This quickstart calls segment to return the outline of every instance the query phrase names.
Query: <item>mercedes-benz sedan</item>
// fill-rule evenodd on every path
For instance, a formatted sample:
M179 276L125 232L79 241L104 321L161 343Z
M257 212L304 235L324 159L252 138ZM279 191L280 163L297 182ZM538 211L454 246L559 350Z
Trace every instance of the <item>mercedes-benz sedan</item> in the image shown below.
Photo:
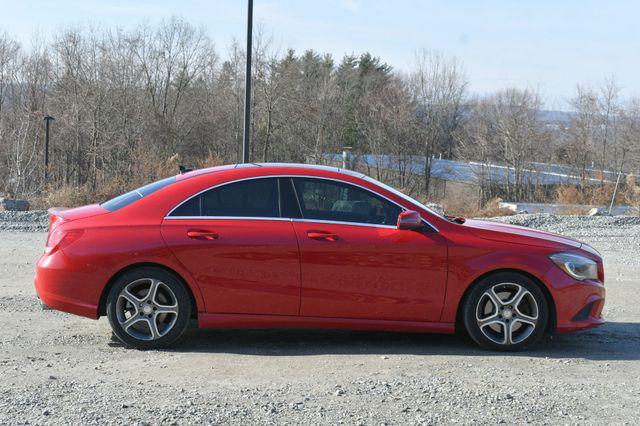
M145 349L165 347L177 341L194 318L202 328L312 328L452 333L465 330L480 346L494 350L517 350L532 345L546 332L568 332L600 325L605 293L602 258L595 249L574 239L521 227L477 220L451 219L437 214L415 200L363 174L330 167L287 164L250 164L217 167L183 173L148 185L101 204L71 209L51 209L50 230L45 250L37 265L35 284L39 297L48 307L95 319L106 314L116 337L130 347Z

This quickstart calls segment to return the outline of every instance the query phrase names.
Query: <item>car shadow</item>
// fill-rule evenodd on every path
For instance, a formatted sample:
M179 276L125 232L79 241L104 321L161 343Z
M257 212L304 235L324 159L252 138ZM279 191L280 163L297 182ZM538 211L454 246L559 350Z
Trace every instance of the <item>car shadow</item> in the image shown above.
M179 345L168 351L177 352L226 353L248 355L275 356L340 355L364 355L368 354L389 355L457 355L486 357L491 356L505 356L504 353L487 351L479 348L466 336L407 333L316 330L205 330L191 329ZM559 359L571 358L606 361L621 360L640 360L640 323L620 322L609 322L598 328L575 333L545 337L530 350L508 354L510 356L541 357Z

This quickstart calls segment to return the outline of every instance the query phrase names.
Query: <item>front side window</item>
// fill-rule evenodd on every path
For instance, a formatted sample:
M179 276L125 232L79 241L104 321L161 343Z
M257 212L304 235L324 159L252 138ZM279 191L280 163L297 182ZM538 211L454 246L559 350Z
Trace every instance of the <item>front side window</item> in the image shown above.
M400 207L368 191L349 184L321 179L305 178L294 178L294 184L304 219L326 220L333 221L396 226L398 216L402 210Z
M211 189L188 200L173 211L169 216L198 216L221 217L280 217L278 182L276 178L267 178L242 181Z
M447 219L443 215L426 206L422 203L407 195L390 186L383 183L375 179L368 176L365 176L363 179L375 184L401 198L410 203L415 205L424 210L442 219Z

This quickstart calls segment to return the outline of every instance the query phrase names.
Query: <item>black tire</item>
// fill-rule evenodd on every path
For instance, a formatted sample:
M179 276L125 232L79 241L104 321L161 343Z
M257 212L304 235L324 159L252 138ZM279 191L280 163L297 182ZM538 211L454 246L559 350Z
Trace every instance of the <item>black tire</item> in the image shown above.
M549 317L548 303L538 284L525 275L513 272L500 272L485 277L475 284L464 303L463 310L463 317L465 328L471 338L481 347L489 350L500 351L518 351L534 345L543 335L546 329Z
M191 313L191 300L185 285L179 277L163 269L154 267L140 267L127 272L118 278L110 290L107 299L106 309L108 318L114 334L125 346L142 350L166 348L176 343L183 335L189 324ZM153 296L150 295L152 287L156 289Z

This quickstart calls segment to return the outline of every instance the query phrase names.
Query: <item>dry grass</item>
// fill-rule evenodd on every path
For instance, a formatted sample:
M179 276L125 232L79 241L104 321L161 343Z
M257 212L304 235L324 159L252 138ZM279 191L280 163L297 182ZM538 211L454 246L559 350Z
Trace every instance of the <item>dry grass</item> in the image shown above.
M135 170L131 170L128 176L118 176L108 181L97 184L93 187L89 184L78 186L67 185L47 188L42 194L32 200L32 209L46 209L52 207L73 207L102 202L154 181L177 174L182 163L180 157L176 154L166 158L159 158L151 153L141 154L136 157L141 160L135 162ZM210 151L207 156L196 164L196 168L203 168L222 165L222 160Z
M572 205L583 204L585 196L584 192L579 190L576 186L562 186L557 189L556 194L556 202L560 204L567 204Z
M477 217L486 217L507 216L515 214L513 211L507 208L500 207L499 203L503 200L499 198L494 198L485 203L484 207L475 213Z
M499 198L494 198L488 201L479 209L475 203L470 203L464 199L458 198L453 199L444 199L442 203L445 213L450 216L477 217L489 217L513 215L514 213L509 209L500 207L499 203L503 200Z
M98 184L94 188L88 184L80 186L60 186L47 188L41 195L30 200L34 209L44 209L55 206L66 207L73 207L101 202L146 184L165 177L177 174L181 162L178 154L165 158L158 158L149 154L141 157L142 161L136 163L136 169L131 171L128 176L119 176L109 181ZM547 201L569 205L561 210L562 215L586 215L590 209L589 205L609 206L614 188L614 184L606 184L602 186L586 187L564 186L557 189L555 198ZM470 217L488 217L512 215L513 211L499 206L501 198L493 198L479 208L475 201L470 201L461 196L445 198L439 202L447 215ZM630 204L640 215L640 189L634 176L629 176L619 189L615 204ZM201 168L216 166L223 164L222 160L210 151L207 157L198 162L194 167ZM430 200L421 199L426 205Z
M209 151L207 157L199 161L196 165L197 168L205 168L219 166L224 164L223 160L213 152Z
M626 179L625 190L623 194L625 202L634 208L636 214L640 215L640 187L637 183L636 176L632 175L628 175Z
M446 198L440 201L445 214L452 216L468 216L471 211L473 210L473 206L468 206L470 204L461 199L456 197L457 198Z
M601 206L610 204L615 188L615 184L611 183L604 184L585 187L567 186L562 186L557 189L555 202L561 204L580 205L578 204L591 205L596 205ZM628 190L628 186L621 182L616 195L615 204L625 204L625 186Z
M574 215L587 215L589 211L590 211L592 207L587 206L575 205L568 205L561 208L560 209L560 214L569 216Z

